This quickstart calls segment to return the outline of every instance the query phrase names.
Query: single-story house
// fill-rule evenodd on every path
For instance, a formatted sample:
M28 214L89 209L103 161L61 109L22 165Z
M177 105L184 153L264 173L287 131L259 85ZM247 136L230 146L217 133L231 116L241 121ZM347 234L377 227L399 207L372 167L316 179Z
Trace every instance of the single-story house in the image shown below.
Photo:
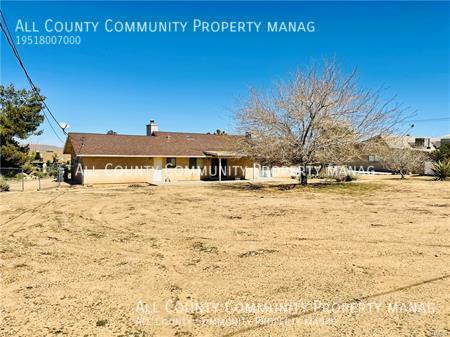
M253 179L261 177L290 177L293 168L284 168L273 172L269 169L261 167L238 151L238 143L244 136L159 131L157 124L152 120L147 126L146 135L127 135L83 133L69 133L64 148L64 153L71 155L71 177L73 183L79 184L163 182L189 180L212 180Z
M440 145L444 138L422 137L418 137L406 135L404 136L390 135L388 136L376 137L376 139L371 139L366 142L374 141L378 144L390 149L397 149L414 150L429 153L437 149ZM389 171L384 166L380 157L375 153L368 152L359 156L359 158L352 161L351 166L369 168L375 171ZM423 170L423 172L416 172L419 173L430 174L431 161L427 161Z

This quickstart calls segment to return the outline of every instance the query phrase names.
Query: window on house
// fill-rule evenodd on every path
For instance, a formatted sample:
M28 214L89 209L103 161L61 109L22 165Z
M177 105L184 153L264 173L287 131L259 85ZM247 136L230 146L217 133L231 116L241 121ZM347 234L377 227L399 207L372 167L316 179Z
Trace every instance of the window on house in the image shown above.
M197 158L189 158L189 168L192 169L197 168L198 164L197 166Z
M166 168L175 168L176 166L176 158L174 157L167 157L166 160Z
M369 155L368 157L368 161L371 162L378 162L380 161L378 156L374 155Z
M416 138L415 141L415 147L424 147L425 145L425 139L423 138Z

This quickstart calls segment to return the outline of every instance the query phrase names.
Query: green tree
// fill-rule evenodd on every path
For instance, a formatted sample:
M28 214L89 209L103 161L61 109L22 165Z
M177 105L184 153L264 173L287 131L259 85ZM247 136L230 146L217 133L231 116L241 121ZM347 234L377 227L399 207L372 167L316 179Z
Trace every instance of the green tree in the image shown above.
M109 130L105 133L108 135L118 135L116 134L118 133L113 130Z
M58 167L59 167L61 163L61 159L58 153L54 152L52 156L52 161L48 160L46 164L47 168L47 173L51 176L56 176L56 175L58 171Z
M431 153L431 158L436 162L440 162L450 161L450 144L441 144L439 148L432 152Z
M225 135L227 134L226 131L224 131L220 129L216 129L216 131L212 133L211 132L207 132L207 134L220 135Z
M17 91L12 84L6 87L0 84L0 158L2 167L16 167L21 166L27 162L29 155L29 150L28 146L21 145L19 141L27 139L30 135L40 135L43 130L38 130L39 125L43 122L44 117L41 113L43 106L44 97L37 94L31 90L21 89Z

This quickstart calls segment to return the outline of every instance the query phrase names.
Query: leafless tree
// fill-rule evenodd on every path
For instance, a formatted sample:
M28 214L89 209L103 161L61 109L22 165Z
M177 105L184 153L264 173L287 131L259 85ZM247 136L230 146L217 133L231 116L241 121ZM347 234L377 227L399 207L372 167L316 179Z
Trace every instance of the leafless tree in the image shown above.
M378 152L380 156L382 165L386 168L396 173L400 174L402 180L404 179L406 174L413 173L423 173L426 161L429 157L423 152L419 150L399 148L386 148Z
M302 170L300 178L302 184L307 185L307 166L319 164L340 164L345 163L357 156L357 151L362 150L361 141L383 134L390 134L402 119L405 110L392 99L383 100L380 91L359 88L355 70L344 76L335 60L325 60L321 65L312 65L303 71L297 71L290 81L282 83L278 83L270 93L261 93L254 89L250 89L250 96L236 113L236 120L239 131L248 134L241 143L241 150L255 160L266 165L282 165L299 166Z

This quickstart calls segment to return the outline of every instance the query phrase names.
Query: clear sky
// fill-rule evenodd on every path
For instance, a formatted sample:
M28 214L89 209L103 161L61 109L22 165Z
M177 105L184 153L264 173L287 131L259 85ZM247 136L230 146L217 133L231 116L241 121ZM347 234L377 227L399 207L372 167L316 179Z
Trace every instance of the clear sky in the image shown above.
M58 119L71 124L70 131L103 133L110 129L125 134L145 134L145 123L154 118L162 130L173 131L208 132L218 129L233 132L233 109L238 106L239 98L246 96L249 86L268 88L276 81L287 78L297 68L324 57L336 57L346 70L358 66L361 85L372 88L387 87L386 95L396 94L398 100L416 111L416 121L412 134L439 136L450 132L450 119L428 120L449 117L449 84L450 6L448 2L373 2L248 2L244 3L168 2L3 2L2 7L13 35L49 35L42 29L45 19L68 21L100 21L100 27L106 19L134 21L172 21L200 19L208 20L297 21L315 21L315 33L105 33L102 28L98 33L80 33L83 42L78 46L21 45L18 48L33 80L47 98L47 103ZM1 47L1 84L13 83L17 87L29 87L20 68L2 36ZM35 21L42 32L26 34L14 31L18 18L28 22ZM44 134L32 142L60 145L59 141L45 123Z

